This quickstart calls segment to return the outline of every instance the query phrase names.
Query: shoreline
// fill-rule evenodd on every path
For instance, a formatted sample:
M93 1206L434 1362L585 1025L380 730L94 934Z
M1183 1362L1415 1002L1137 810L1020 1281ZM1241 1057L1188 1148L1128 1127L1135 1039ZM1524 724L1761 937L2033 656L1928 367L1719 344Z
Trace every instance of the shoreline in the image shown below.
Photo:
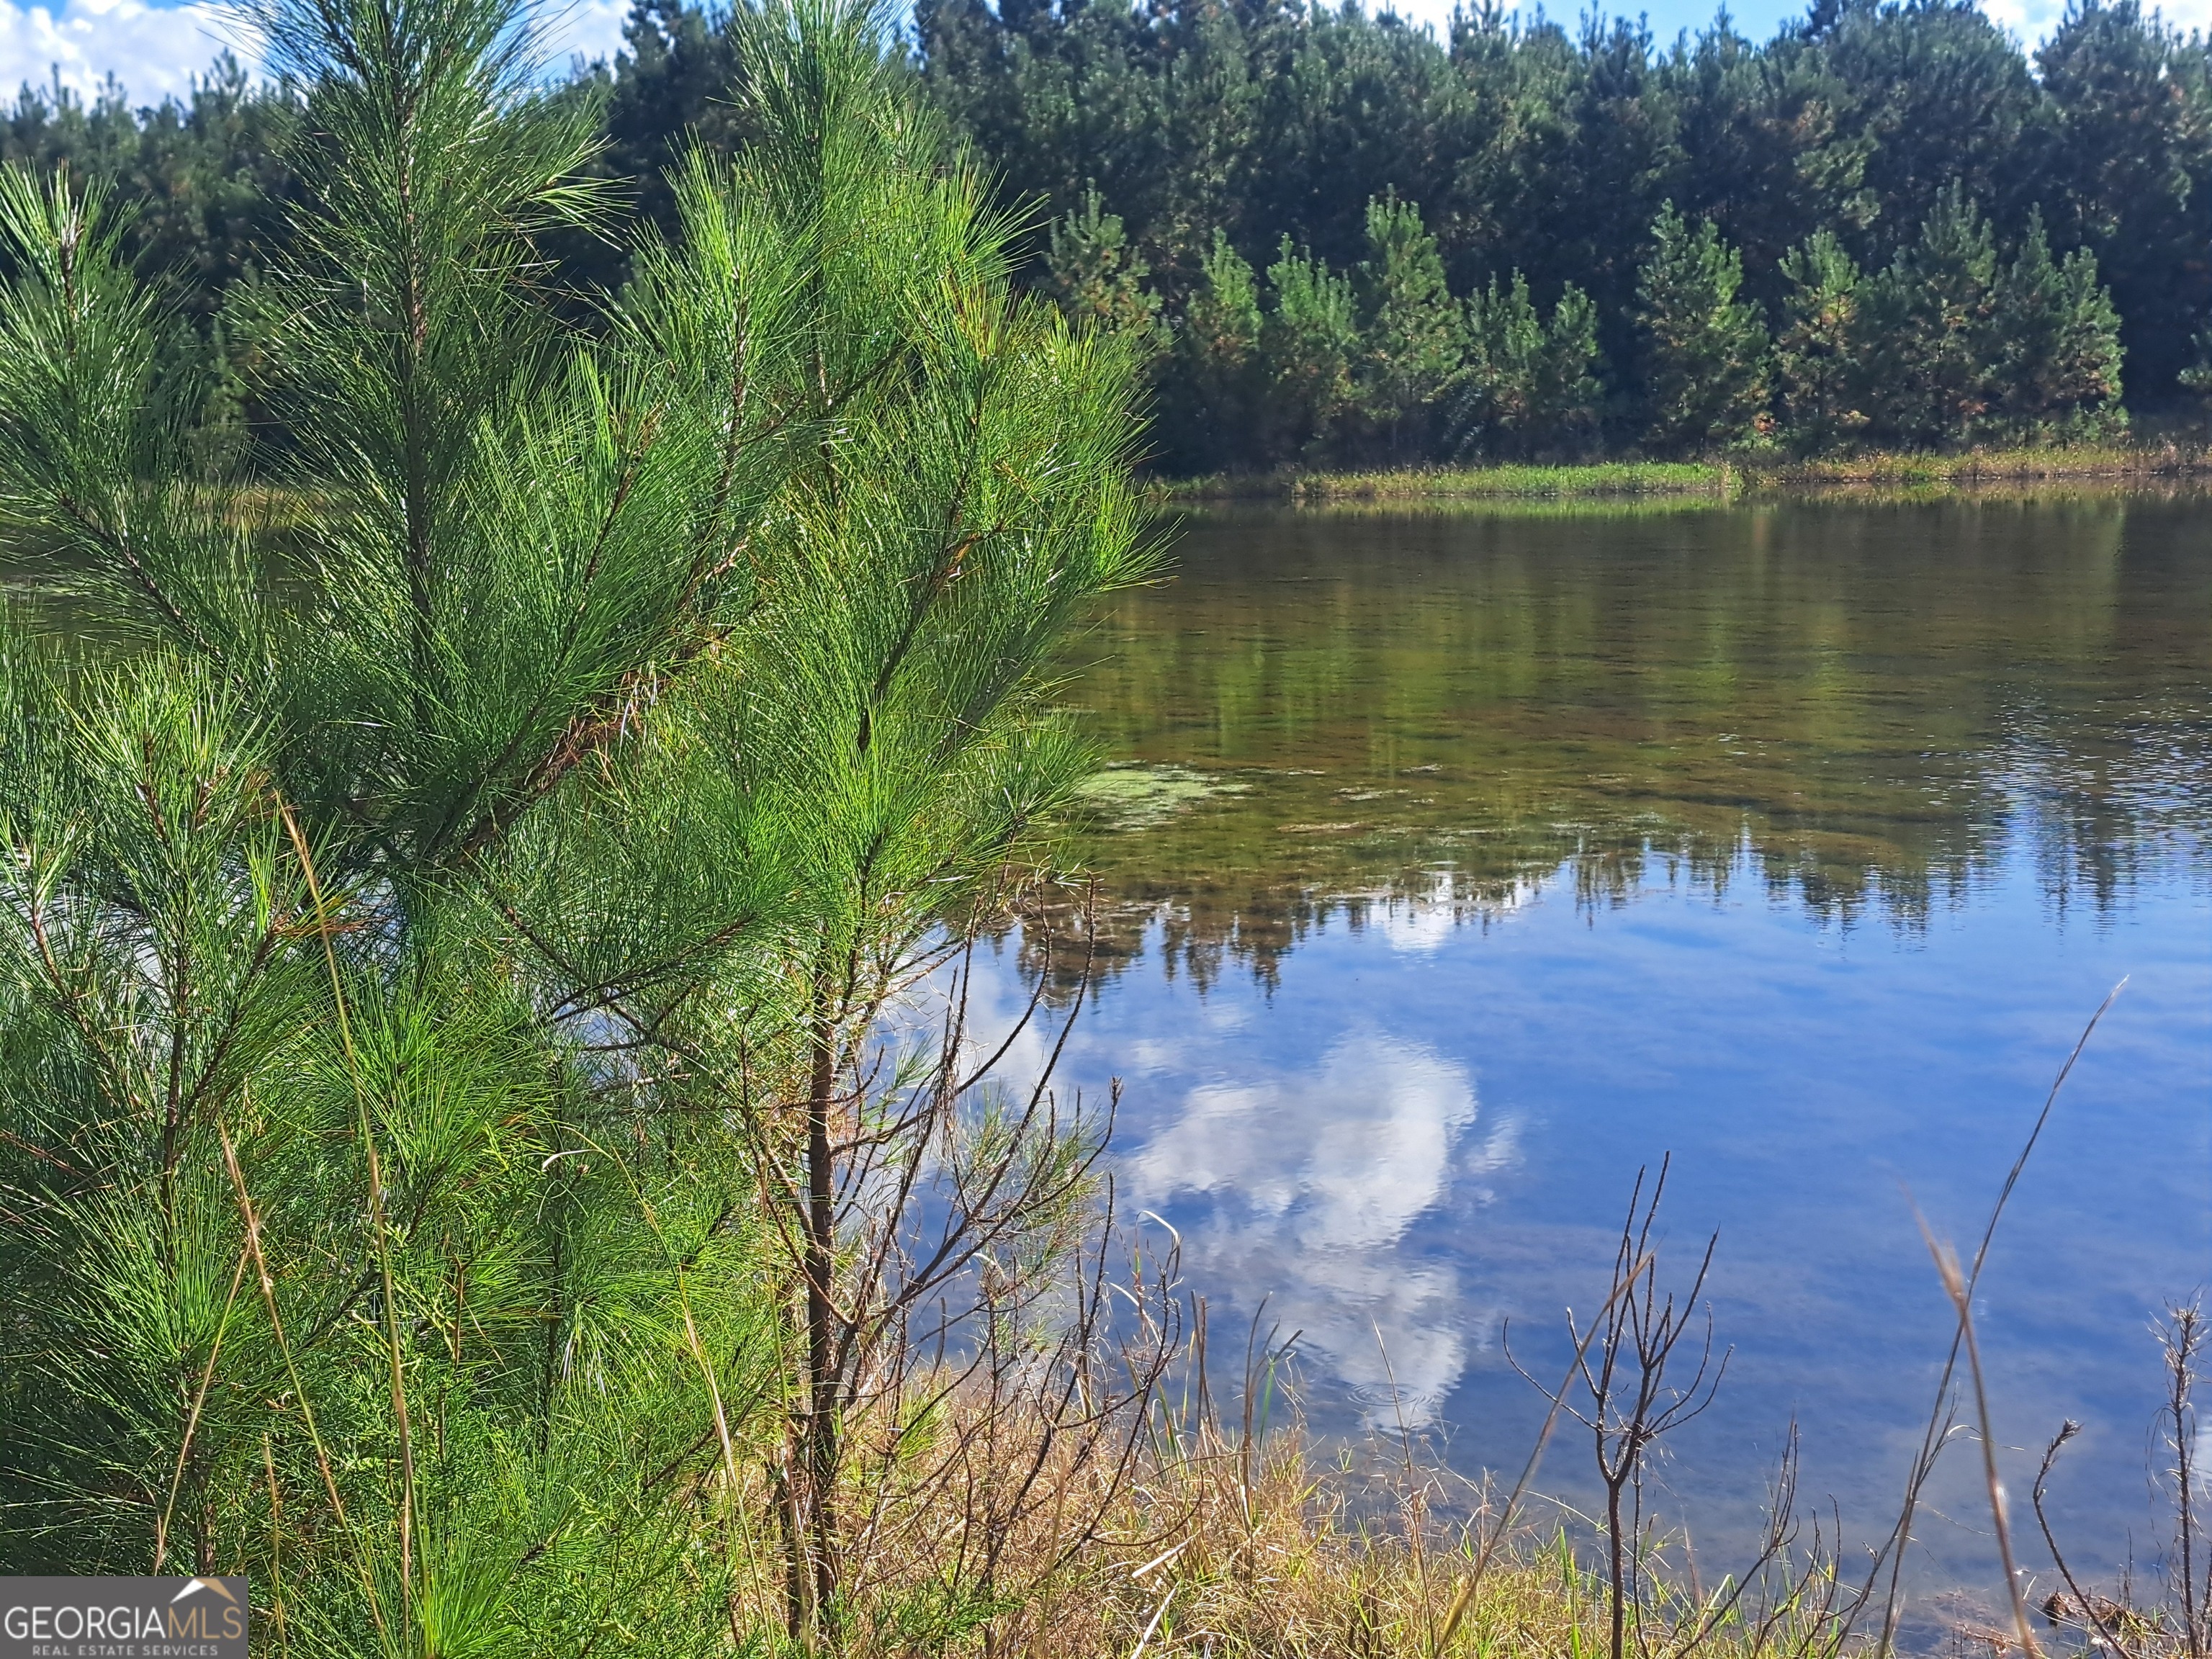
M2016 493L2033 485L2057 484L2114 493L2212 482L2212 448L2167 444L2136 447L2033 447L1949 454L1875 453L1856 457L1806 460L1615 461L1554 466L1523 465L1348 471L1295 471L1157 481L1153 486L1168 505L1278 504L1300 507L1385 503L1614 504L1658 502L1728 504L1748 498L1878 492L1923 499Z

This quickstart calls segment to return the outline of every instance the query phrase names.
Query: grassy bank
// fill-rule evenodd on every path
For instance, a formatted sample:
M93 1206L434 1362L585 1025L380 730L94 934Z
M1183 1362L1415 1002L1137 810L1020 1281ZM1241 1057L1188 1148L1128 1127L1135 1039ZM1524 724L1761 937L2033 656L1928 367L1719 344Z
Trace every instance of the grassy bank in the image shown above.
M2212 453L2201 445L2166 445L2045 447L1943 454L1877 452L1853 457L1753 464L1738 469L1743 483L1753 488L1814 489L1840 487L1946 486L1962 489L2046 482L2106 482L2119 488L2212 477Z
M1749 493L1816 493L1875 489L1940 495L2055 483L2125 489L2212 478L2212 452L2196 444L2020 448L1947 454L1875 452L1848 457L1814 459L1751 459L1698 462L1620 461L1555 466L1517 465L1443 469L1214 476L1164 484L1168 500L1182 504L1274 501L1308 505L1478 502L1532 503L1729 501Z
M1178 502L1255 501L1337 502L1433 500L1557 501L1725 495L1729 485L1725 469L1706 463L1625 461L1560 466L1522 465L1343 472L1307 471L1246 475L1221 475L1170 483L1164 487L1170 499Z

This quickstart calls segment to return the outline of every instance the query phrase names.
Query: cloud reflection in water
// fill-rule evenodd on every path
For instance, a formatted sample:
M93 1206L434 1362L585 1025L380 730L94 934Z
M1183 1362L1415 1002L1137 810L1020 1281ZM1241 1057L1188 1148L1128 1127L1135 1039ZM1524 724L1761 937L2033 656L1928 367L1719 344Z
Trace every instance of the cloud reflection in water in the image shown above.
M1304 1333L1299 1349L1324 1362L1328 1378L1348 1388L1374 1419L1425 1420L1456 1382L1467 1362L1468 1316L1457 1273L1450 1263L1421 1260L1403 1246L1413 1223L1440 1205L1486 1198L1480 1178L1516 1161L1516 1125L1501 1119L1480 1141L1464 1146L1479 1115L1474 1083L1467 1070L1424 1044L1367 1028L1340 1036L1310 1072L1208 1083L1188 1091L1179 1114L1125 1159L1125 1177L1143 1203L1188 1214L1193 1196L1208 1200L1210 1212L1184 1231L1186 1267L1195 1281L1230 1291L1248 1311L1268 1297L1268 1323Z

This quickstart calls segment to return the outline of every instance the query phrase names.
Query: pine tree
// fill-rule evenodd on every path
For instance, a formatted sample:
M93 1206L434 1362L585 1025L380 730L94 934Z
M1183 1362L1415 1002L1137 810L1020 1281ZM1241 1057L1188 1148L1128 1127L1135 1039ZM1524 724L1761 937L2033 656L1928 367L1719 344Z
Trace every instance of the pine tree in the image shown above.
M2201 401L2212 401L2212 325L2198 329L2194 337L2192 360L2179 374L2179 383Z
M1516 270L1509 287L1493 282L1468 298L1467 360L1453 403L1455 444L1461 452L1499 457L1572 453L1594 438L1602 404L1595 305L1571 283L1564 290L1547 325L1540 319L1523 276Z
M1565 283L1546 327L1545 340L1531 404L1530 438L1536 446L1571 453L1595 441L1604 409L1603 359L1599 343L1597 308L1594 301L1575 283Z
M2002 390L1999 417L2008 437L2051 440L2109 435L2123 424L2118 410L2121 357L2118 318L2099 278L2094 257L2087 248L2075 248L2063 263L2052 260L2040 212L2034 210L2014 260L2002 273L1994 299L2002 350L1994 376Z
M1258 278L1249 264L1218 230L1200 269L1200 283L1187 303L1160 374L1161 422L1168 452L1179 466L1194 473L1221 469L1255 459L1253 434L1264 391L1264 365L1261 351L1263 320Z
M2205 122L2209 88L2203 46L2141 0L2070 0L2035 53L2045 106L2036 144L2021 163L2050 214L2051 234L2061 246L2077 242L2090 248L2120 316L2130 384L2158 398L2191 358L2193 324L2212 301L2212 271L2206 260L2205 190L2212 177L2212 129Z
M1265 316L1260 343L1268 381L1265 453L1283 460L1315 461L1333 453L1344 442L1343 422L1359 407L1356 374L1363 346L1353 284L1310 254L1294 249L1286 238L1267 276L1273 300Z
M1151 266L1129 243L1121 216L1103 211L1103 199L1095 186L1087 189L1080 209L1052 222L1046 258L1049 289L1072 322L1092 324L1112 332L1130 334L1146 347L1155 343L1161 297L1146 285Z
M1449 292L1436 240L1424 227L1419 209L1392 193L1368 204L1366 227L1369 255L1359 269L1356 285L1361 298L1363 349L1358 372L1361 410L1380 433L1385 452L1394 461L1427 453L1437 404L1461 366L1463 327L1461 307Z
M1790 446L1807 454L1830 449L1861 433L1867 425L1863 358L1866 347L1860 324L1860 272L1834 234L1823 229L1782 259L1779 270L1790 287L1784 301L1785 324L1776 342L1775 362L1783 433Z
M884 22L845 0L766 4L736 22L745 147L727 161L693 154L672 181L676 230L637 248L635 279L586 336L542 303L542 238L604 227L591 108L548 93L508 0L287 0L265 14L274 63L310 92L303 192L252 338L294 441L212 470L198 422L214 401L95 189L0 170L0 507L68 563L130 650L103 665L68 664L11 623L0 653L0 1298L8 1307L0 1473L9 1567L250 1572L301 1652L507 1656L590 1650L618 1608L626 1646L666 1656L839 1644L868 1604L849 1492L878 1501L913 1469L850 1429L915 1378L905 1309L1030 1329L1018 1291L972 1287L976 1257L1037 1262L1080 1221L1095 1137L1057 1115L996 1111L924 1052L872 1069L885 1010L1017 884L1087 759L1048 703L1050 654L1104 588L1143 573L1131 468L1135 353L1009 289L1010 227L911 105ZM966 1540L933 1590L955 1618L999 1595ZM944 1213L885 1205L942 1171ZM1075 1357L1024 1347L1024 1376L1066 1376ZM1060 1399L1011 1381L1035 1421Z
M1759 306L1741 295L1743 276L1741 254L1723 242L1716 225L1705 219L1693 230L1668 202L1652 227L1653 247L1638 276L1639 319L1644 341L1644 384L1649 441L1663 450L1694 452L1745 441L1759 434L1767 421L1768 335Z
M1969 442L1984 430L2002 395L2003 323L1998 313L1998 256L1992 228L1956 179L1942 193L1915 241L1864 286L1865 360L1875 428L1888 441L1920 447Z

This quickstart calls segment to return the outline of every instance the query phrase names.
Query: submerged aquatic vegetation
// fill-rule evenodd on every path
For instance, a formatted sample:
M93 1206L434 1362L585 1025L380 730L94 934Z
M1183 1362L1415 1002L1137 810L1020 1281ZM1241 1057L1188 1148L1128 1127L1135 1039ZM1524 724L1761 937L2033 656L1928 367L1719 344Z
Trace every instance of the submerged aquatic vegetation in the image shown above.
M1547 511L1682 511L1757 497L1837 494L1917 499L2063 492L2092 494L2191 488L2212 474L2212 461L2199 445L2148 443L2037 445L1943 452L1885 450L1801 459L1755 452L1711 461L1613 461L1546 465L1521 464L1361 471L1225 474L1175 481L1162 487L1165 500L1194 506L1266 501L1337 513L1366 507L1540 514Z
M1119 828L1143 828L1160 823L1206 799L1245 793L1250 785L1176 765L1123 764L1112 765L1096 772L1075 787L1075 797Z
M1696 462L1620 461L1559 465L1516 465L1362 471L1288 471L1271 474L1223 475L1176 482L1166 488L1169 498L1179 501L1271 500L1316 505L1373 501L1560 501L1673 496L1727 497L1730 485L1728 468Z

